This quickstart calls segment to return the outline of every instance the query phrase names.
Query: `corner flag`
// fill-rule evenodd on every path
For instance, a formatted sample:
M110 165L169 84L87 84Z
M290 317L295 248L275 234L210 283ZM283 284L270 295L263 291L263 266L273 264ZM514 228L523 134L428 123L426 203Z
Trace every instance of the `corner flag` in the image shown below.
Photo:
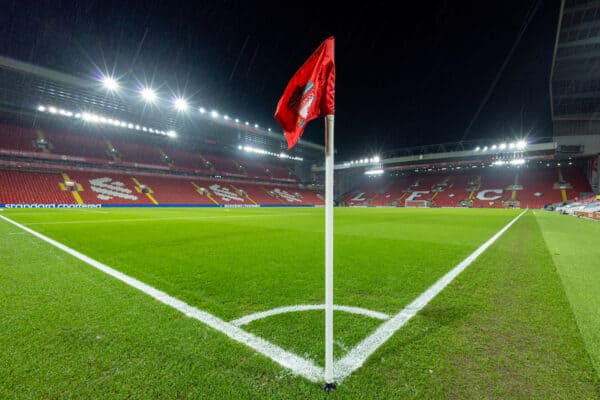
M334 38L330 37L324 41L298 70L291 79L278 103L274 117L282 128L286 137L289 150L295 145L301 136L307 123L316 118L334 114L335 76L334 53Z
M324 390L328 392L335 388L333 365L333 219L334 139L335 85L334 37L330 37L323 42L292 77L278 103L274 117L282 128L286 137L289 150L297 143L307 123L315 118L326 117L325 132L325 374L324 378L325 382Z

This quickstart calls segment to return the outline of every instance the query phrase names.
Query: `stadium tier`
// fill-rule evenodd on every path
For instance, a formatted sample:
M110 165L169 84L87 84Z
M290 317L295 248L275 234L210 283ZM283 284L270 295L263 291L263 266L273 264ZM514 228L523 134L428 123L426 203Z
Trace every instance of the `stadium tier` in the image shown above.
M275 182L298 183L299 179L284 166L273 162L247 160L240 158L233 159L230 156L196 152L187 149L183 150L166 145L154 145L134 137L120 138L87 132L83 133L60 133L49 131L28 129L7 125L0 125L0 155L15 156L51 160L66 160L98 164L106 164L133 167L142 167L161 170L170 170L209 175L218 175L228 177L249 178Z
M219 180L197 179L191 177L121 174L99 170L89 171L35 172L0 170L0 204L81 204L126 205L157 205L174 204L228 206L281 205L323 205L323 200L315 191L267 183L259 184Z
M494 208L514 207L529 208L542 208L546 205L577 199L583 193L591 192L590 184L580 169L575 167L559 168L533 169L525 168L502 170L494 167L479 173L458 171L409 176L395 179L373 178L340 197L342 204L349 206L416 206L420 200L433 207L461 207Z

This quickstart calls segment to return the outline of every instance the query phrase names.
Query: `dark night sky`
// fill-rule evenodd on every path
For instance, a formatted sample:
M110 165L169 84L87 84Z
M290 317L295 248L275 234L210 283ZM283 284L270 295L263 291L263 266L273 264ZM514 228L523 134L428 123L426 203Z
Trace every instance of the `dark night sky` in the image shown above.
M282 2L270 3L254 1L127 1L0 0L0 54L78 75L91 76L99 69L112 71L125 82L154 82L165 97L169 92L185 94L193 104L217 109L266 126L277 127L272 117L278 99L289 78L324 38L336 36L337 97L336 108L336 145L343 159L400 147L460 140L516 38L526 15L536 0L397 2L361 2L354 7L348 2ZM536 136L550 136L548 81L560 1L540 0L541 4L494 91L466 139L519 137L522 130ZM304 134L307 140L322 142L323 123L314 121ZM396 11L392 3L403 8Z

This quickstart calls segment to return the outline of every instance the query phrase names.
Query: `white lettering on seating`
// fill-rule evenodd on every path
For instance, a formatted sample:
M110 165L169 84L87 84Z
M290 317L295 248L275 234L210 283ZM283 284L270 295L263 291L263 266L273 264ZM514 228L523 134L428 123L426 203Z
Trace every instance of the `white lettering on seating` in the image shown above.
M362 197L365 195L365 192L362 192L358 194L353 198L349 201L366 201L366 198Z
M132 194L132 190L125 187L124 183L117 181L112 181L112 179L108 177L98 178L89 180L91 186L91 190L97 194L97 198L104 200L109 200L115 198L115 197L134 201L138 199L138 197Z
M295 195L282 190L278 188L275 188L274 191L276 194L282 197L289 202L301 202L301 199L299 195Z
M230 190L230 189L226 187L222 187L219 185L216 184L209 186L209 188L214 194L222 199L222 200L227 202L232 200L241 202L245 201L240 196Z
M412 194L405 200L407 201L411 201L430 193L430 191L414 191L416 192L412 192Z
M489 189L481 191L476 195L477 199L484 201L494 201L499 199L502 197L503 191L502 189ZM488 196L488 193L493 193L497 195Z

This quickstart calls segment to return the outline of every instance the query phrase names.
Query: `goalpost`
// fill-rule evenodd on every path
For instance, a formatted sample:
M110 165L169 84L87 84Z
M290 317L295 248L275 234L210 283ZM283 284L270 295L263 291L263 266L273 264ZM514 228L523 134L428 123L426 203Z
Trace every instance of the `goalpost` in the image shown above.
M427 200L405 200L405 207L410 208L425 208L430 207L431 203Z

